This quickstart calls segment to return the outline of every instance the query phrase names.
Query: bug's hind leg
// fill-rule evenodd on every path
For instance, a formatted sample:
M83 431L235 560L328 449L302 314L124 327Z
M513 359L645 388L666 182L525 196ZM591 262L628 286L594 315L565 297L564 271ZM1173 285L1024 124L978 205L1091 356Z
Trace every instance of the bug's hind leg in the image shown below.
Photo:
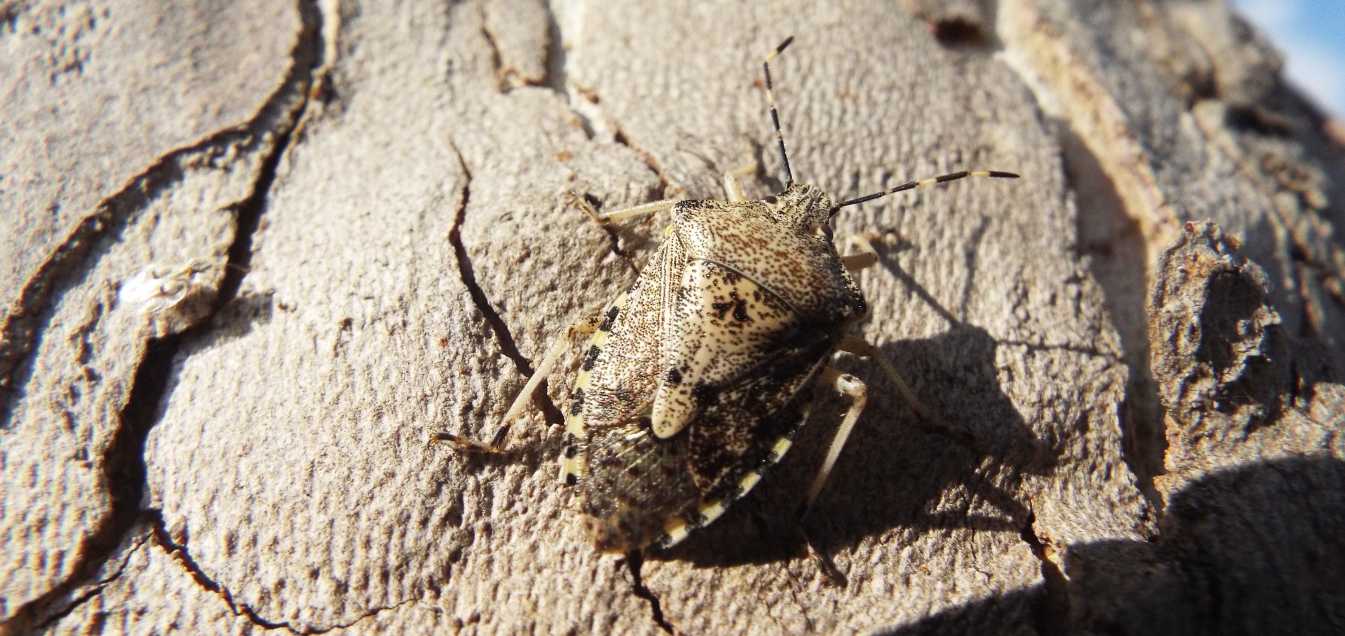
M458 435L440 432L434 435L433 440L447 442L462 451L496 454L505 452L511 439L511 424L522 412L532 398L534 393L540 385L553 371L557 363L571 347L581 339L589 336L598 328L601 312L593 312L568 325L559 337L555 339L539 363L536 369L504 415L498 430L491 442L487 443L474 440Z

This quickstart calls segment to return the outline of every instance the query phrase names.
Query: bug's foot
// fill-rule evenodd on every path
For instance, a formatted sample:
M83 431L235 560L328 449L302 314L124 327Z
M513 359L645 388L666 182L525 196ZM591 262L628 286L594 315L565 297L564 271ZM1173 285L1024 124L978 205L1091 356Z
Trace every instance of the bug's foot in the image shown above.
M430 442L444 442L452 446L460 452L476 454L497 455L502 455L506 453L506 449L495 443L488 444L450 433L439 432L431 435Z
M845 588L848 582L845 576L836 566L829 556L818 547L814 543L804 530L805 544L809 558L815 563L822 574L827 585Z
M591 221L601 227L608 228L608 222L597 211L595 202L589 200L583 196L570 190L566 190L563 194L564 197L570 205L577 208Z
M847 579L830 558L813 540L806 527L804 520L808 511L804 509L799 512L798 527L803 538L808 557L815 563L823 576L827 585L838 587L845 587L848 583Z

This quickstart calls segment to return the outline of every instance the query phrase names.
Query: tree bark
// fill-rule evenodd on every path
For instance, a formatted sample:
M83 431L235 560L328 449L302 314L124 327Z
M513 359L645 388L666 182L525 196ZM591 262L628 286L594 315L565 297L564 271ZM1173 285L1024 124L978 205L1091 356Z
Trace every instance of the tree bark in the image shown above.
M132 1L0 3L0 200L7 211L0 254L0 620L6 633L291 631L721 633L1337 633L1345 629L1345 462L1345 244L1345 149L1336 124L1281 81L1279 55L1220 0L992 0L750 4L745 6L564 2L367 3L244 1L155 9ZM797 41L771 68L794 176L844 199L964 167L1014 170L1020 181L968 180L845 209L836 235L876 232L880 263L859 277L873 315L862 331L902 373L937 422L917 416L871 361L841 356L835 363L869 383L869 404L806 526L846 579L837 587L807 557L794 514L837 420L817 417L756 491L674 550L625 559L595 553L554 468L576 355L570 355L517 427L517 453L475 458L427 441L441 431L486 440L560 328L633 283L667 218L607 230L584 219L572 194L610 210L666 197L720 198L723 172L756 161L748 195L761 198L782 186L760 76L760 58L789 34Z

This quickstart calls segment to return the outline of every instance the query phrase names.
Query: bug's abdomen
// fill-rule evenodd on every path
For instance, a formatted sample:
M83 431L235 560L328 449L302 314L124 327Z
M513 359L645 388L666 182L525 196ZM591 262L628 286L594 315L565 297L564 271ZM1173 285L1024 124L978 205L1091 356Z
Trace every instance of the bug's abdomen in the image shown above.
M805 418L808 396L802 395L766 417L756 417L758 438L743 452L729 457L699 446L707 436L696 435L696 426L704 424L704 431L719 427L716 415L695 423L690 430L667 440L653 435L646 418L640 418L624 426L592 429L584 450L592 468L580 487L582 495L581 512L596 548L609 552L625 552L653 545L666 548L683 540L691 531L715 521L734 501L750 492L768 468L784 456ZM713 470L717 477L708 489L699 484L694 469Z

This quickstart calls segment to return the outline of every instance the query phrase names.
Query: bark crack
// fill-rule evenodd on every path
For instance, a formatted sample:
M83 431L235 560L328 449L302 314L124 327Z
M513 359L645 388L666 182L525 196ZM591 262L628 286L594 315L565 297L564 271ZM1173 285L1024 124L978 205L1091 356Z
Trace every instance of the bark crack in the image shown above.
M491 58L497 84L497 90L502 93L510 92L511 86L508 80L508 74L503 65L502 55L494 35L489 28L489 22L486 15L485 5L480 5L481 33L491 50Z
M50 301L60 296L55 288L67 289L81 283L85 269L81 268L98 237L116 235L161 192L180 181L196 152L210 152L235 143L249 151L267 147L265 140L274 135L275 140L264 157L248 198L225 208L236 214L236 228L220 290L206 316L181 333L149 339L113 435L103 456L102 486L110 498L109 510L94 530L81 541L75 553L79 557L69 576L51 589L19 608L5 627L17 627L19 632L48 619L51 607L97 573L140 521L147 484L144 450L148 435L160 416L160 406L166 397L174 363L184 341L204 333L213 317L235 297L251 257L252 235L257 229L280 163L309 103L309 87L323 65L322 17L316 3L303 0L297 3L302 27L290 56L292 63L285 80L250 124L214 134L201 142L173 152L137 177L83 221L20 296L32 302L38 313L13 314L4 327L0 356L0 378L13 371L16 364L27 364L36 340L28 339L14 345L13 333L39 334L55 313Z
M321 57L321 48L314 38L317 26L304 17L301 31L291 55L292 63L281 83L249 121L213 133L188 145L171 150L125 183L120 190L103 199L92 211L75 224L25 283L5 312L0 329L0 429L10 426L15 388L28 382L36 345L56 311L55 302L68 290L82 283L90 268L84 267L106 238L117 236L161 195L182 181L202 156L245 156L267 146L271 139L270 133L280 128L289 129L296 111L295 100L303 100L306 91L296 91L294 87L309 84L314 69L307 61Z
M305 625L297 627L286 621L272 621L264 618L251 606L235 599L229 589L208 575L200 565L191 556L186 545L174 541L168 531L160 510L153 509L145 511L151 523L151 535L156 545L180 564L198 586L222 599L234 615L243 617L253 624L267 630L282 629L295 634L322 634L338 629L348 628L384 611L395 609L420 600L416 598L405 599L396 603L371 609L348 621L322 626Z
M541 85L550 89L563 98L571 112L579 121L587 137L592 141L598 134L593 122L601 120L601 113L597 108L597 100L596 95L585 96L581 90L570 82L567 62L568 56L565 46L565 39L556 8L551 1L545 5L548 25L545 73Z
M671 181L652 153L631 142L620 125L614 122L614 142L632 150L641 158L651 172L659 178L659 185L653 195L653 200L659 200L669 197L668 192L674 189L671 185Z
M603 138L634 151L659 180L659 185L647 195L651 201L666 198L670 182L665 173L650 153L632 144L618 122L608 115L601 106L601 99L595 90L571 82L568 63L569 57L566 46L566 30L562 25L562 20L568 20L569 14L561 16L561 11L582 11L571 6L561 10L554 1L548 1L545 6L547 12L548 28L546 59L546 74L541 83L563 98L572 115L576 117L589 140ZM607 235L610 253L622 260L630 268L638 271L632 254L621 246L621 230L603 224L602 229ZM581 15L575 21L582 23Z
M200 587L219 596L235 615L242 616L251 622L265 629L285 628L292 632L296 631L286 623L272 622L262 618L248 605L234 600L228 589L207 575L197 562L188 553L185 545L176 543L167 531L161 511L154 509L145 512L151 517L152 529L152 536L156 545L180 564Z
M1035 532L1035 513L1029 510L1027 519L1020 531L1020 536L1040 563L1041 572L1044 582L1043 596L1037 605L1035 619L1038 632L1048 636L1054 636L1072 633L1070 626L1070 601L1067 580L1057 564L1051 557L1055 550L1047 543L1043 543Z
M521 353L506 323L492 304L476 278L474 266L462 238L461 232L470 203L473 175L463 155L456 145L450 141L449 145L457 157L465 180L453 223L449 231L449 241L453 248L461 281L468 291L474 305L489 325L502 353L510 359L520 374L530 377L535 371L529 360ZM550 399L545 380L533 395L533 401L543 412L548 422L558 424L564 422L564 416Z
M663 612L659 598L644 584L642 577L643 555L638 551L633 551L627 555L625 561L632 578L633 593L649 605L653 621L667 634L673 634L677 633L673 625L666 618Z
M1164 509L1153 480L1165 472L1166 430L1150 367L1145 300L1150 280L1150 246L1166 244L1177 224L1175 212L1164 202L1148 162L1141 159L1127 118L1050 20L1027 4L1001 5L997 18L998 37L1008 45L1007 67L1026 85L1039 110L1054 122L1067 193L1075 200L1078 256L1086 263L1093 280L1101 287L1108 319L1120 339L1122 358L1115 361L1127 370L1127 379L1118 414L1123 426L1122 457L1148 507L1156 513Z
M120 578L134 556L145 544L150 539L147 535L133 545L128 551L115 572L95 583L93 588L73 600L70 604L46 617L38 627L42 629L48 628L67 616L83 604L100 595L105 587Z

